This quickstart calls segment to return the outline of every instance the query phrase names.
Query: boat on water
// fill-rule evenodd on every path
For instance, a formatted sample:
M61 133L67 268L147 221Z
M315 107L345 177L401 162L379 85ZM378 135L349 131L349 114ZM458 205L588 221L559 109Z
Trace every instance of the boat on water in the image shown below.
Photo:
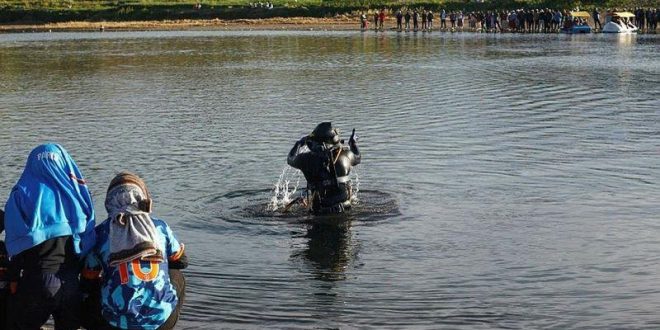
M632 13L628 12L615 12L611 14L611 17L608 16L608 22L603 26L602 31L604 33L622 33L627 34L632 33L636 33L639 29L629 20L636 16Z
M572 11L569 18L565 21L564 25L561 30L561 32L571 34L578 34L591 33L592 29L587 22L590 17L590 13L583 11Z

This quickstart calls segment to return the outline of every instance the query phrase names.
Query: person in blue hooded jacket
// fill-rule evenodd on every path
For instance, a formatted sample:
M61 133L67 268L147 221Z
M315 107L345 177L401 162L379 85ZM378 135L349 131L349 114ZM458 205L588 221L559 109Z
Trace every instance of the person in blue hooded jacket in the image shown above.
M11 191L5 207L5 218L6 246L10 261L8 269L12 306L9 328L22 329L39 329L52 314L56 329L78 329L80 324L81 298L79 279L82 257L95 245L95 214L91 196L82 174L74 161L64 148L56 144L43 144L32 150L20 179Z

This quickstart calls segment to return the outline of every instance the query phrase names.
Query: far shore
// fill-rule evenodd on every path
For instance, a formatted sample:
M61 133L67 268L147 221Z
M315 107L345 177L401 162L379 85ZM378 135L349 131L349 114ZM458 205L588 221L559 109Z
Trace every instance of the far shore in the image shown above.
M123 31L162 31L185 30L210 30L249 31L253 30L274 31L360 31L359 17L344 15L331 18L297 17L282 18L282 17L258 19L191 19L169 20L127 21L113 21L101 22L81 21L35 24L0 24L0 33L53 32L100 32ZM396 22L394 18L386 18L384 31L395 31ZM462 32L477 32L481 30L467 27ZM374 31L371 21L366 31ZM449 31L439 29L436 25L433 31ZM507 33L512 32L506 30L501 32ZM655 33L646 31L641 33ZM458 32L455 28L452 32ZM550 33L559 33L555 31Z
M115 31L146 31L169 30L286 30L359 30L359 19L348 17L325 18L293 17L288 18L248 19L223 20L219 19L172 20L154 21L101 22L89 22L85 21L38 24L12 24L0 25L0 33L39 32L50 32Z

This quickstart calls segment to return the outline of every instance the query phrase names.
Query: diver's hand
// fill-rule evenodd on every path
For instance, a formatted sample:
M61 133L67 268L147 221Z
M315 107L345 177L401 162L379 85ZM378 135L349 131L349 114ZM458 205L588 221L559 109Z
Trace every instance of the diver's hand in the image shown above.
M356 135L355 130L354 128L348 142L349 144L349 146L355 145L358 137Z

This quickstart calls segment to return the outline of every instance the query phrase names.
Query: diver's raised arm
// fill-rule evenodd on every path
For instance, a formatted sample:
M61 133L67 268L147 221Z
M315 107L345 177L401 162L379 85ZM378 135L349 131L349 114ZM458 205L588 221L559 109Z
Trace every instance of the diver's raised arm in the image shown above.
M291 150L290 151L287 157L287 164L295 168L300 169L301 167L299 155L299 150L303 145L304 147L307 137L308 136L305 136L295 143Z
M361 157L359 149L357 145L355 131L355 129L353 129L351 136L348 142L350 149L351 153L353 154L351 158L352 166L358 165L361 161Z

